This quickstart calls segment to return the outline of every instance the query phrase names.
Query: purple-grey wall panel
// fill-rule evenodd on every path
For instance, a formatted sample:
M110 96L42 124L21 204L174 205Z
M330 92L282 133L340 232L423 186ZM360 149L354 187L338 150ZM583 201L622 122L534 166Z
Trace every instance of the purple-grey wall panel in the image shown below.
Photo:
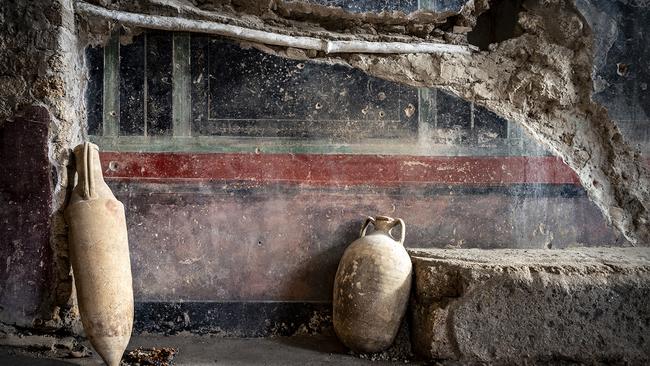
M329 301L336 267L345 247L356 238L364 215L384 214L405 218L407 231L406 242L408 247L557 248L575 245L614 244L620 240L608 226L581 188L571 185L527 185L504 187L464 187L338 188L314 188L277 184L253 187L240 186L226 182L174 183L112 182L112 187L126 207L137 301Z
M0 175L0 248L0 321L28 326L37 314L51 282L52 254L49 242L51 201L52 197L50 166L48 156L48 129L50 121L49 111L42 107L30 107L12 121L6 121L0 132L0 158L3 163L3 171Z

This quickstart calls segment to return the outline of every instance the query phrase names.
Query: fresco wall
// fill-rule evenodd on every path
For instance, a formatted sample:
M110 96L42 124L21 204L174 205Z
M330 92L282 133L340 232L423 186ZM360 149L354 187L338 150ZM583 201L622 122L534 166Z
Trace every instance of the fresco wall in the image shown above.
M452 248L563 248L576 246L627 245L607 223L581 187L572 171L515 125L478 106L435 89L419 89L375 79L348 67L282 59L220 38L191 34L147 32L127 44L118 42L117 34L105 48L87 49L90 78L87 100L89 137L100 145L106 179L127 210L139 330L167 331L194 330L246 335L291 334L313 317L327 314L336 265L346 246L356 237L366 215L385 214L406 220L406 246ZM620 117L624 134L643 149L647 148L648 122L639 105L648 104L638 93L624 91L611 98L607 97L615 88L630 88L630 80L610 71L619 58L610 50L607 57L598 57L597 77L605 81L596 95ZM614 24L617 36L607 35L623 54L629 51L628 28L607 21L606 14L633 13L631 8L618 2L615 12L599 2L579 2L596 30ZM352 11L417 10L418 2L323 1L326 5L338 5ZM449 9L462 5L455 1L420 2L422 8Z

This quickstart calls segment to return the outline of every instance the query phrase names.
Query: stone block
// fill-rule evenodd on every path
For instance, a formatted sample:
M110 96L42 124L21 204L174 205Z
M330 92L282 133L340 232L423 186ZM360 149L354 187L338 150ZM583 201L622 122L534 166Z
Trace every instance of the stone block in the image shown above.
M514 364L542 362L567 361L587 363L646 364L650 361L650 248L581 248L560 250L515 250L445 249L411 250L415 279L411 306L413 346L415 352L428 359L441 359L461 361L465 363L480 362Z

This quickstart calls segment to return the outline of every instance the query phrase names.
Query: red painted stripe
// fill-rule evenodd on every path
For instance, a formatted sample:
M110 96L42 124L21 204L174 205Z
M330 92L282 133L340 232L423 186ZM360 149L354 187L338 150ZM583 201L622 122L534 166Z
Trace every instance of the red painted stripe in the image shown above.
M118 167L113 171L105 169L107 178L123 179L188 180L212 180L262 182L282 182L324 185L394 185L404 183L475 184L549 183L578 183L575 175L558 159L551 157L418 157L408 156L273 154L185 154L163 153L103 153L102 160L107 164Z
M494 185L535 183L552 184L579 184L576 174L557 157L434 157L410 156L287 154L261 154L245 153L221 154L102 152L101 158L106 178L112 180L179 181L233 181L259 184L277 182L325 186L367 185L374 186L396 186L404 184Z

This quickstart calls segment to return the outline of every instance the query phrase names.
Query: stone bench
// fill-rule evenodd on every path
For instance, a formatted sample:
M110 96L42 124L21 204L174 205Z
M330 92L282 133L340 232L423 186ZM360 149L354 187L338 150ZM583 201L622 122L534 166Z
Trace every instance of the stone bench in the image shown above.
M475 362L515 363L559 360L591 363L604 362L643 364L650 361L650 248L580 248L563 250L517 250L441 249L425 250L413 249L409 250L414 266L414 285L411 308L413 351L428 359L439 359Z

